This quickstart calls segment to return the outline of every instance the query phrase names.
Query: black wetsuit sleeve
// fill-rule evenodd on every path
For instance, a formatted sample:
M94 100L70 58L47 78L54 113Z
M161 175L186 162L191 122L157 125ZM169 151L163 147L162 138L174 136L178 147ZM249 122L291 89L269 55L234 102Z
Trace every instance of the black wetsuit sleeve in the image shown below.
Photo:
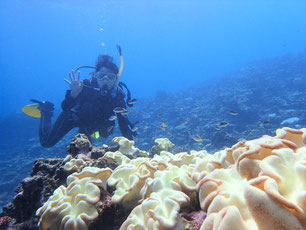
M73 106L75 102L75 98L72 98L71 95L71 90L67 90L66 92L65 99L62 101L61 106L63 111L65 111L69 109Z
M128 118L125 117L120 114L118 114L118 122L120 130L123 136L130 140L133 140L133 137L132 132L129 126L129 123Z

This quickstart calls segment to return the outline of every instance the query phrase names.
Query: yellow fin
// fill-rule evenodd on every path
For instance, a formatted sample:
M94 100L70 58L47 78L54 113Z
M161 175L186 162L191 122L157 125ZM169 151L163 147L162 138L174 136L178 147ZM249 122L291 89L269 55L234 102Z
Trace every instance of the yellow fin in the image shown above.
M36 104L31 104L27 105L22 108L22 111L29 116L37 118L40 118L41 117L41 113L39 109L38 108L39 104L35 103Z

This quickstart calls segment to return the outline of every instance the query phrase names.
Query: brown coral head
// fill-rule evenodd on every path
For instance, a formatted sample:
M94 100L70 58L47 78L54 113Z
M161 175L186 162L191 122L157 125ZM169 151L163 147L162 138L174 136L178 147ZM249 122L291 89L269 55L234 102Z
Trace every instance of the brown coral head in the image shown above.
M66 151L74 156L80 153L86 154L92 150L92 145L90 141L86 135L84 134L79 133L73 138L71 143L67 146Z

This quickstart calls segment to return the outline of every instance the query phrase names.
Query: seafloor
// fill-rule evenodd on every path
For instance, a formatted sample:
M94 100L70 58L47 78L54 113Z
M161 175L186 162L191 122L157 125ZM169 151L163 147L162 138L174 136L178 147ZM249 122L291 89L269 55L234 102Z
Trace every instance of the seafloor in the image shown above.
M298 129L306 126L306 53L296 54L252 63L243 69L223 77L216 81L209 82L187 90L175 93L159 91L154 98L137 101L131 109L130 119L139 121L135 146L140 149L149 153L149 158L161 156L154 142L157 138L168 138L174 145L171 149L171 153L179 153L186 152L191 154L190 150L206 150L209 154L226 148L230 148L239 141L256 139L264 135L274 136L277 129L285 126ZM44 204L58 186L65 185L67 176L81 169L65 170L63 158L69 153L75 157L82 158L86 163L80 167L93 166L100 168L108 167L114 171L123 163L115 157L113 161L102 159L106 152L116 152L121 144L111 142L114 136L121 136L117 130L111 138L94 141L94 145L102 147L96 148L89 148L80 152L91 156L78 155L79 148L72 149L71 139L76 135L76 131L72 132L53 148L45 149L39 146L37 134L38 121L25 117L22 113L1 118L0 126L3 131L0 135L3 144L1 148L0 205L4 206L0 226L10 225L14 229L36 229L39 217L35 215L37 209ZM181 177L185 175L193 176L195 190L187 192L185 187L173 190L182 191L185 195L179 194L171 200L181 199L176 209L172 210L171 215L176 215L180 221L190 228L196 229L200 227L207 213L214 212L208 209L210 202L196 199L203 190L199 184L201 178L207 174L204 168L201 177L188 170ZM100 189L100 200L104 206L98 209L99 217L88 221L90 229L115 229L119 228L136 205L149 198L152 191L147 191L143 197L135 199L125 206L121 206L124 201L115 202L112 198L117 183L110 189ZM237 159L230 160L224 165L220 159L214 160L210 169L223 168L228 169L230 164L236 165ZM301 140L289 139L293 144L288 146L296 152L301 146ZM255 221L247 219L247 214L242 213L237 204L243 221ZM296 226L306 224L297 217ZM259 166L255 173L266 175ZM249 180L254 179L255 175L249 176L243 176ZM102 148L104 143L114 147ZM101 188L103 181L95 183ZM177 228L176 223L167 229ZM146 154L138 150L137 155ZM164 171L151 165L155 170ZM263 161L264 157L260 156L258 160ZM185 207L182 203L191 204ZM153 181L155 176L150 176ZM236 209L232 212L237 214ZM66 150L68 143L70 147ZM194 164L190 161L188 165ZM166 168L170 165L164 164ZM12 199L11 203L6 205Z

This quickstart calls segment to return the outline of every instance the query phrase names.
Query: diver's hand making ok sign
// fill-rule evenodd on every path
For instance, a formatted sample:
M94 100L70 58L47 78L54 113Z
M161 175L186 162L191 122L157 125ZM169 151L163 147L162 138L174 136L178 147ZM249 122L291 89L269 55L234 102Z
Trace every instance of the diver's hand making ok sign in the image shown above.
M76 97L79 95L83 88L83 85L81 81L80 80L80 70L78 73L77 79L75 76L75 71L71 70L73 71L70 74L69 72L70 81L66 79L64 79L68 84L71 90L71 97L75 98Z

